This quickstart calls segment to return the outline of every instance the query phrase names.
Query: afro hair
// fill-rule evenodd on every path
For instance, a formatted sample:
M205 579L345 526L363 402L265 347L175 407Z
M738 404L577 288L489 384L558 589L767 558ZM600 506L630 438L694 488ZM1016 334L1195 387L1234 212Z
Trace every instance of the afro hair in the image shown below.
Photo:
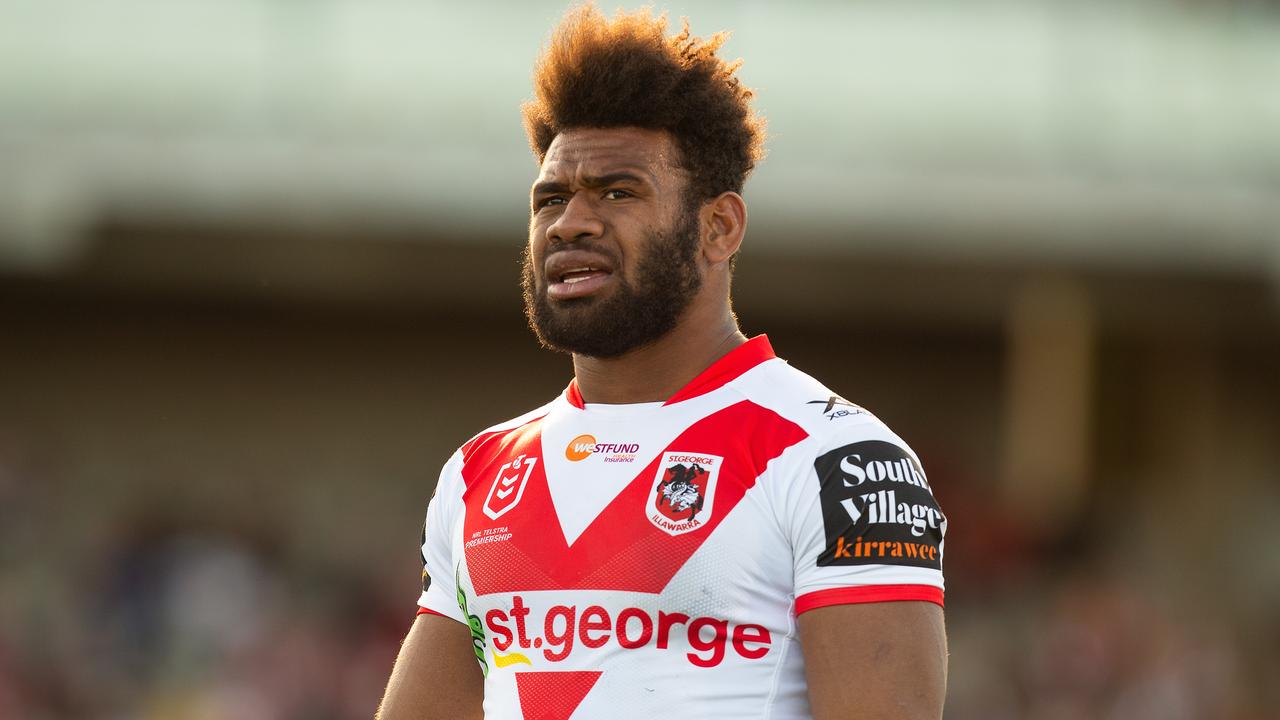
M536 63L533 78L536 98L522 105L525 128L534 154L540 163L556 135L569 128L636 127L668 131L680 153L682 165L690 175L687 199L701 202L727 191L741 192L747 176L763 156L764 120L749 107L753 92L741 84L735 74L742 61L726 62L715 55L729 35L720 32L705 40L692 36L686 19L681 32L668 38L666 14L654 18L648 9L632 13L619 12L610 21L591 3L569 10Z

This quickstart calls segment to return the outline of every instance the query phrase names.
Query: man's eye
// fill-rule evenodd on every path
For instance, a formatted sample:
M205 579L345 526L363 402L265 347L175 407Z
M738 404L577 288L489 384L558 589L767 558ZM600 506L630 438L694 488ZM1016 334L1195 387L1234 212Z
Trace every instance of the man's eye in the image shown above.
M625 190L617 189L612 189L605 192L604 197L607 199L615 200L633 197L631 193Z
M534 205L535 209L541 209L548 206L556 204L562 204L566 201L564 198L557 196L549 196L536 200Z

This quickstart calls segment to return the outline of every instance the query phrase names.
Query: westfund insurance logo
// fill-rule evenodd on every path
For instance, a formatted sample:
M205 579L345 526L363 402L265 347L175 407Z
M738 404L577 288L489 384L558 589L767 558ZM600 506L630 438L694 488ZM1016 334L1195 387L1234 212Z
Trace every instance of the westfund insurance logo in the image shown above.
M571 462L579 462L595 454L603 455L603 461L607 463L616 462L633 462L640 447L637 443L598 443L595 437L589 434L582 434L570 441L565 450L565 457Z
M839 448L820 456L814 464L820 481L820 496L827 544L817 561L818 566L888 564L941 569L941 547L946 521L934 498L924 473L915 459L901 447L883 441L864 441Z

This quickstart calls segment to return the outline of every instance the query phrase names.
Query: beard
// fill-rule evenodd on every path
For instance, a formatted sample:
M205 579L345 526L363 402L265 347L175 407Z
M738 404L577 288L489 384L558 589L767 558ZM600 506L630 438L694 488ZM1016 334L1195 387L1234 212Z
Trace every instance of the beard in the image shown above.
M684 212L671 229L649 232L636 268L637 284L628 282L615 255L595 249L614 260L615 287L607 296L582 298L553 302L548 298L546 284L537 280L528 246L523 255L522 286L526 317L541 345L552 350L598 358L615 358L656 341L672 330L685 312L703 281L695 262L700 238L699 218L697 212Z

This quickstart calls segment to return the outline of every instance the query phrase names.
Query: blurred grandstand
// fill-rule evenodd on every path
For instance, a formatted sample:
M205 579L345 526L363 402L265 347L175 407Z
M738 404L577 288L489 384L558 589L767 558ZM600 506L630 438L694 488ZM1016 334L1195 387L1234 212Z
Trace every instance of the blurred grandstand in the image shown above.
M439 464L473 432L549 399L572 373L566 359L539 351L523 326L516 282L532 165L518 121L533 55L564 5L332 0L111 1L0 0L0 719L320 720L370 717L415 606L418 534ZM879 415L918 449L948 515L949 720L1190 719L1263 720L1280 708L1280 452L1280 5L1262 1L690 2L668 4L700 33L732 28L729 45L771 126L770 156L746 187L752 226L737 272L736 308L747 333L768 332L779 353Z

